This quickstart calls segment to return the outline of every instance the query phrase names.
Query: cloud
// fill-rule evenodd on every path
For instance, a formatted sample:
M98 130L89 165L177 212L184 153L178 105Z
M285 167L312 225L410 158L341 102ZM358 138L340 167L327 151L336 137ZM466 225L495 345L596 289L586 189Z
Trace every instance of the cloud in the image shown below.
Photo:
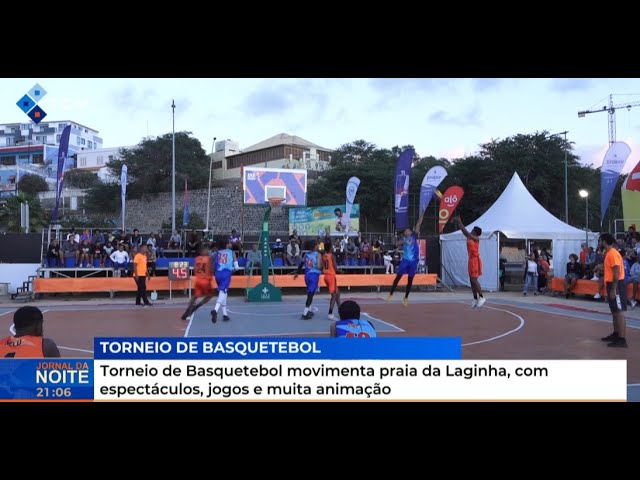
M319 85L312 80L304 79L277 85L271 84L262 86L250 93L245 99L243 107L247 113L258 116L280 114L299 107L311 107L312 115L318 117L324 113L329 101L329 96L325 93L326 85L326 79L322 79Z
M130 84L124 86L113 92L111 96L113 104L118 110L130 112L145 110L154 110L157 96L157 92L153 88L139 89Z
M453 87L453 79L449 78L375 78L368 81L372 88L383 91L385 93L402 93L408 90L418 90L430 92L449 87Z
M467 154L467 150L465 145L457 145L455 146L438 152L437 158L456 159L460 158L464 158Z
M474 107L474 108L460 115L454 115L448 112L441 110L435 112L428 116L428 121L431 123L443 124L457 126L461 127L466 126L481 126L481 111L479 107Z
M601 167L606 153L610 145L606 144L604 145L585 145L574 149L574 154L580 157L580 163L586 166L590 166L593 168L597 168ZM631 153L622 171L622 174L626 174L630 172L640 160L640 143L629 137L627 138L618 138L618 140L626 143L631 149Z
M483 92L495 88L499 86L503 83L503 79L497 78L472 78L472 84L474 91L479 92Z
M594 78L557 78L552 80L551 86L552 90L563 93L567 92L576 91L581 91L589 89L590 87L594 85Z

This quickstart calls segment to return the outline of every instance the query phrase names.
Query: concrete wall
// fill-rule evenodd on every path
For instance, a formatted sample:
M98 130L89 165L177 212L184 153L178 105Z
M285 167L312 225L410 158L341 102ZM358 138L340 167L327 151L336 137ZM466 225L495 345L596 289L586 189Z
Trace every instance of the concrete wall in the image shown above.
M242 218L244 209L244 235L256 235L260 233L265 207L257 206L242 207L243 195L241 182L238 180L221 182L211 188L211 198L209 228L215 234L229 234L233 228L241 232L243 223ZM141 232L158 231L164 221L171 221L171 192L141 199L131 199L127 201L126 216L126 229L138 228ZM207 205L207 189L189 191L191 205L190 212L196 213L206 221ZM270 220L270 232L272 237L288 235L288 211L284 209L280 214L272 212ZM182 226L182 218L180 214L183 204L183 190L176 189L176 209L177 213L176 226L179 230Z
M9 283L9 293L16 293L17 287L22 287L22 283L27 280L30 275L36 275L37 269L42 266L39 264L18 264L0 263L0 283Z

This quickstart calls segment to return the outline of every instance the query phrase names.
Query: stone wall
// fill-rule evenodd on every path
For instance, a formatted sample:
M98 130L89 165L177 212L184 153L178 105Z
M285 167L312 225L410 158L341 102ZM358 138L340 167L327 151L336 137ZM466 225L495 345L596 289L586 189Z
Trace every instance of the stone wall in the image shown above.
M240 232L244 230L244 236L259 236L261 229L261 223L266 208L261 206L242 206L243 200L242 184L240 180L220 182L211 188L211 197L209 227L214 235L223 234L229 234L233 228ZM127 230L137 228L142 232L159 231L164 221L171 221L171 192L141 199L127 199L126 220ZM207 189L189 191L190 201L190 213L196 213L206 221L207 205ZM284 208L280 213L272 212L270 219L270 233L272 237L288 235L288 211ZM176 209L178 217L182 208L184 191L176 190ZM182 225L182 216L176 219L176 226L179 230Z

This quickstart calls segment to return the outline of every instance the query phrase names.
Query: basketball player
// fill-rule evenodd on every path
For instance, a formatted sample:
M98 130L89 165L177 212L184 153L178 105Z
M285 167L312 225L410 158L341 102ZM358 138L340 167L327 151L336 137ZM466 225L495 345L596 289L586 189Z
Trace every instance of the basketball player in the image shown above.
M307 298L301 319L305 320L309 320L313 317L313 313L310 309L314 296L318 288L319 279L322 268L322 263L321 258L317 250L318 247L316 241L312 241L311 246L311 251L307 252L298 267L298 269L294 276L294 280L300 274L303 268L305 269L305 281L307 288Z
M455 221L467 239L468 263L468 269L474 300L472 303L472 308L479 308L486 302L478 279L482 274L482 261L479 252L479 243L482 232L481 227L475 226L470 233L467 231L459 216L454 218Z
M231 241L223 239L219 241L219 249L214 258L214 266L215 278L218 290L218 298L215 306L211 313L211 319L213 323L217 323L217 315L218 311L222 306L223 321L229 321L230 319L227 313L227 299L228 291L231 281L232 271L239 269L235 254L231 249Z
M397 243L398 249L401 245L403 250L402 259L396 271L396 278L395 278L389 294L387 298L387 302L391 301L396 288L402 276L407 273L407 284L403 301L403 306L408 307L408 297L411 290L413 279L417 271L419 258L417 238L415 232L419 230L422 219L421 217L416 226L415 231L408 227L403 231L403 237Z
M355 301L347 300L339 306L339 312L340 320L331 324L330 329L330 337L355 338L370 338L377 337L376 331L373 325L367 320L360 319L360 307Z
M322 272L324 276L324 281L331 296L330 301L328 317L329 320L335 320L333 313L333 309L336 304L340 308L340 292L337 285L336 272L343 273L338 268L333 255L331 242L328 242L324 247L325 254L322 257Z
M43 314L37 307L31 306L23 306L14 313L13 320L16 332L15 335L5 337L0 342L0 358L60 358L61 355L55 342L51 339L43 336Z
M185 320L195 313L195 311L208 302L213 298L214 294L212 286L213 275L212 258L207 247L203 247L200 251L200 255L195 259L195 273L196 279L194 295L189 304L181 319ZM202 297L202 301L195 306L195 302Z

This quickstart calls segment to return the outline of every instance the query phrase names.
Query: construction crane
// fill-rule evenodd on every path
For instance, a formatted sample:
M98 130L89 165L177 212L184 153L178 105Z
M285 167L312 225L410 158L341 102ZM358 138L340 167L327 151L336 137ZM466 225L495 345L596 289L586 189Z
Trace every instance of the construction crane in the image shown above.
M584 117L588 114L602 112L609 112L609 145L615 143L616 139L616 110L620 108L625 108L629 110L633 107L640 106L640 101L614 105L613 100L613 93L609 97L609 106L604 106L600 109L579 111L577 116L580 118Z

